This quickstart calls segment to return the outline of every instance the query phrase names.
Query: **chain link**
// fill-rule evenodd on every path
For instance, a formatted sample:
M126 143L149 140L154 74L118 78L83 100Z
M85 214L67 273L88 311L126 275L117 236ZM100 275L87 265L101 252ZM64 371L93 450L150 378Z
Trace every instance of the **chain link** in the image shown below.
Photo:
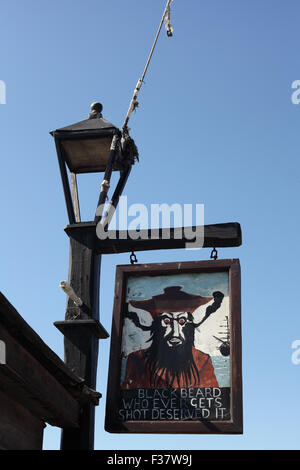
M210 258L216 260L217 260L218 256L218 252L215 247L214 249L213 247L213 250L211 252Z
M138 261L134 252L132 251L130 255L130 262L133 266L133 264L138 262Z

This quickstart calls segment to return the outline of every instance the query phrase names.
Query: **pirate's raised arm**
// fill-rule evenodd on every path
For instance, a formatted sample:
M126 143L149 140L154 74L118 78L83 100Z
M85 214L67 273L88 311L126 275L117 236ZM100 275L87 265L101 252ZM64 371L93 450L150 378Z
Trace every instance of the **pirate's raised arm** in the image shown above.
M126 308L125 317L126 318L130 319L134 324L137 327L143 330L144 331L149 331L151 330L151 326L148 326L141 324L138 316L136 312L130 311L128 309L128 304L126 304Z
M195 328L199 327L202 323L208 319L211 314L218 310L221 305L224 295L223 293L219 291L214 291L213 294L214 302L206 308L206 310L205 314L203 318L199 323L195 324L194 323Z

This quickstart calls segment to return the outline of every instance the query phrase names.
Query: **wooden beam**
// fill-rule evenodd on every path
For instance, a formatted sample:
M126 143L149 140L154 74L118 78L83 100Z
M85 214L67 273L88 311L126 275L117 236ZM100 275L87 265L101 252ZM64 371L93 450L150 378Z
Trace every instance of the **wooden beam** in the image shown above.
M44 423L18 402L14 401L11 397L4 393L0 389L0 450L42 450Z
M0 365L0 377L1 387L4 392L37 416L40 420L56 426L63 427L63 426L74 427L78 426L80 407L76 399L66 390L62 384L41 365L39 361L35 358L7 332L7 330L0 325L0 336L6 345L6 363Z
M20 345L30 354L39 361L39 363L55 377L63 385L70 390L75 389L80 390L80 386L84 384L84 380L73 373L70 370L62 360L48 347L37 333L30 327L4 295L0 291L0 323L17 342Z
M56 326L62 329L64 337L65 363L76 375L83 378L86 385L92 389L96 387L97 364L98 358L98 345L99 337L95 333L95 327L103 333L99 321L99 296L101 256L97 255L93 250L89 249L91 233L84 232L82 242L71 238L70 243L70 254L68 282L84 303L81 307L75 305L69 297L67 304L65 319L63 323L56 322ZM95 407L90 403L82 408L78 429L72 429L64 427L61 440L61 450L92 450L94 445L94 427Z
M13 370L18 371L12 367L8 368L4 365L10 365L11 355L14 349L13 345L17 345L16 351L25 351L25 355L21 354L21 358L30 360L33 367L37 364L38 371L43 370L42 377L49 376L51 381L54 385L58 382L59 388L62 387L64 396L70 396L70 404L74 399L81 406L85 405L89 403L97 404L101 395L94 390L90 390L85 383L83 378L74 374L58 356L48 347L34 330L30 327L4 295L0 291L0 330L5 332L5 337L9 337L9 342L5 341L4 336L0 337L0 341L5 342L5 354L0 364L0 368L8 381L8 374L11 377ZM20 369L20 375L22 378L22 369ZM20 384L15 386L19 389ZM17 375L14 375L15 380Z
M201 227L188 227L182 228L158 229L155 238L151 237L151 230L143 230L140 232L141 238L136 239L136 233L131 231L108 231L106 240L100 240L96 234L96 224L93 222L84 222L70 225L68 225L64 230L70 238L78 241L99 254L110 254L137 251L157 250L166 249L181 249L186 247L186 243L190 243L185 234L187 230L200 230ZM240 223L221 223L221 224L204 225L204 239L203 248L236 247L242 245L242 237Z
M75 328L88 328L95 337L99 339L106 339L110 336L103 326L99 321L92 319L86 319L84 320L72 320L58 321L54 322L54 326L66 336L67 336L67 332Z

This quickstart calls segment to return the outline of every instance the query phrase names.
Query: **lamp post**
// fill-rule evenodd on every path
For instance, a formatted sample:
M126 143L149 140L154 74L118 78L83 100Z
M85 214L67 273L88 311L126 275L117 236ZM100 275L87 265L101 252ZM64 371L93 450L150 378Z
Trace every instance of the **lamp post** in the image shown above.
M69 226L82 225L77 184L77 174L100 172L104 173L94 222L108 224L103 218L102 208L107 198L112 171L120 171L120 177L109 205L116 207L138 153L134 142L129 136L127 132L123 133L115 126L102 117L102 105L98 103L92 103L89 118L69 126L51 132L55 142L69 221ZM109 336L99 321L99 301L101 252L95 252L93 245L95 234L83 229L80 240L70 236L70 252L68 284L75 295L68 296L65 320L53 323L64 335L65 362L72 371L85 380L85 384L90 388L95 389L96 385L98 354L98 340ZM95 410L94 405L89 404L83 407L80 417L78 429L62 429L61 450L84 449L94 449L94 432ZM77 296L82 302L73 301Z
M110 213L103 215L103 206L107 198L112 171L120 171L120 177L108 206L115 209L130 173L132 165L138 157L137 149L133 140L129 137L127 127L123 126L121 131L102 117L102 104L93 102L88 119L52 132L55 141L69 220L69 225L64 229L70 238L69 282L62 282L61 286L68 296L65 320L54 322L55 326L64 334L65 362L72 371L84 380L86 385L93 390L96 386L98 351L98 340L109 336L99 321L100 264L102 254L119 253L138 251L184 248L189 239L184 236L184 227L180 227L181 239L174 235L177 229L171 228L169 237L164 237L164 229L159 229L159 236L152 240L150 232L146 239L141 238L137 240L129 231L116 231L117 237L110 237L109 231L105 240L97 238L96 231L101 223L101 230L108 230ZM76 177L77 173L90 173L92 172L104 172L96 213L94 221L82 222L80 216L79 198ZM95 410L94 405L88 404L82 408L78 429L62 429L61 450L94 449L94 432ZM203 247L211 248L241 246L241 229L238 223L226 223L191 228L194 234L196 229L203 229L204 233Z

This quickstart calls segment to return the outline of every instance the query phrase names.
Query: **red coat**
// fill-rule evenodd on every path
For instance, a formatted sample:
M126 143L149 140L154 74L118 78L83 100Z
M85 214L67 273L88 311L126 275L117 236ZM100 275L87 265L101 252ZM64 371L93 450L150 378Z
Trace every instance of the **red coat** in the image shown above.
M146 350L141 350L131 353L128 357L126 367L126 376L124 381L121 385L122 389L152 388L150 380L150 374L146 364L145 355ZM189 387L197 388L202 387L219 387L214 371L214 370L210 356L200 351L193 347L192 350L193 358L199 374L199 381L195 383L193 378L191 384L188 384ZM175 378L171 388L186 388L187 386L182 375L181 374L179 384L176 377ZM161 375L161 383L164 382L165 373ZM160 384L159 388L163 388Z

